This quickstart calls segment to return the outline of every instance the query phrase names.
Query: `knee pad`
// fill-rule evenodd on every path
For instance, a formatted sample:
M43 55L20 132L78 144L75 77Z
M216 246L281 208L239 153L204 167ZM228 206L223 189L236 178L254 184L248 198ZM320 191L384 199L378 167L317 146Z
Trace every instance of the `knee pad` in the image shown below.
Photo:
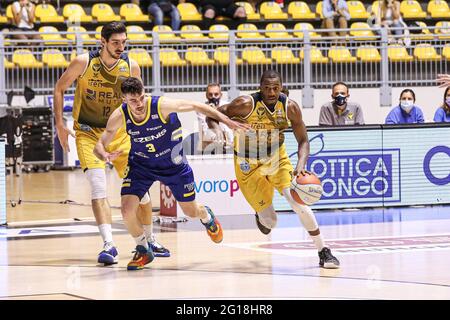
M290 193L290 190L291 189L287 188L283 190L283 194L286 199L294 211L295 212L296 212L300 219L303 225L307 231L313 231L318 229L318 225L316 219L312 210L309 206L299 204L293 199Z
M264 225L266 227L272 229L276 227L277 221L277 216L275 211L273 207L273 205L272 205L262 211L257 213L259 218L260 223Z
M106 185L106 174L104 169L96 168L92 169L87 169L85 172L91 188L91 200L107 198Z
M150 202L151 199L150 198L149 191L147 191L140 201L140 204L143 205L144 205Z

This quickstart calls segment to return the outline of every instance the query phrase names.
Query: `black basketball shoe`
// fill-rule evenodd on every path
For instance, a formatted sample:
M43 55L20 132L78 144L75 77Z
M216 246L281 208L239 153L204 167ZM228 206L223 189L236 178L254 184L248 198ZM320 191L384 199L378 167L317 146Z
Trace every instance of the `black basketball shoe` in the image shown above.
M255 214L256 223L258 228L262 233L266 235L270 233L271 231L271 229L266 227L260 223L259 219L258 214Z
M339 268L340 264L339 260L335 257L332 254L330 249L326 247L324 247L318 254L320 259L319 264L322 267L328 269L335 269Z

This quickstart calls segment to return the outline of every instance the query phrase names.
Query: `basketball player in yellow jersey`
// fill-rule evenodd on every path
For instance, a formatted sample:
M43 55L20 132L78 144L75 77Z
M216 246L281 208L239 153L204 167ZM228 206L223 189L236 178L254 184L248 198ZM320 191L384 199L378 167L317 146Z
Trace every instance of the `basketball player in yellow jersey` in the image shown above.
M140 78L141 74L138 64L124 53L127 38L125 26L121 23L112 22L103 26L101 33L101 49L77 56L71 63L55 85L54 98L55 123L59 140L64 150L69 150L68 141L68 136L72 135L76 140L77 152L81 166L87 177L91 188L91 199L93 212L103 240L104 246L98 257L98 262L107 265L118 263L118 252L113 242L111 226L111 210L107 200L105 166L105 162L101 161L94 155L93 150L97 142L105 129L109 116L122 104L121 83L127 78L131 76ZM152 209L149 197L147 193L141 201L139 217L146 233L146 238L150 240L149 246L153 249L155 256L169 256L170 252L156 241L152 233ZM123 129L118 132L109 148L111 152L115 151L121 154L112 162L121 178L125 175L125 170L127 166L130 143L127 133ZM63 94L77 79L73 110L74 126L75 134L63 124Z
M244 95L235 99L229 104L221 106L218 110L234 120L249 124L254 130L245 132L240 130L235 133L234 148L235 173L241 190L247 201L256 212L256 223L262 233L267 234L276 226L277 218L272 202L275 189L284 196L292 208L298 215L303 225L310 235L319 252L319 266L326 268L339 268L339 262L325 245L315 217L310 207L298 203L292 199L290 192L291 180L299 174L306 174L305 166L309 155L309 144L306 127L302 119L302 113L297 103L282 93L282 81L279 73L269 69L263 73L260 82L260 91L250 95ZM284 142L284 130L291 126L298 145L298 162L294 170L287 153ZM220 130L215 121L208 118L208 122L214 130Z

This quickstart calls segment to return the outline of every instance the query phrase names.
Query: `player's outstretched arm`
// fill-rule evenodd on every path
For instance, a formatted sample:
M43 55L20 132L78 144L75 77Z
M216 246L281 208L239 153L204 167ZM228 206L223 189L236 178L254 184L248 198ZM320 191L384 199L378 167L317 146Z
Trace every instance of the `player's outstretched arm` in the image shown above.
M299 174L304 174L307 172L305 168L310 152L310 147L306 127L304 123L302 118L302 114L300 108L296 102L290 99L287 112L288 119L290 120L294 135L298 143L298 160L297 165L294 171L294 176L297 176Z
M120 107L113 112L108 120L107 125L105 130L98 141L93 151L96 157L103 161L109 162L112 161L119 156L122 152L121 150L115 151L111 153L107 152L106 148L113 140L118 130L123 125L123 119Z
M438 76L436 80L438 83L440 88L450 86L450 74L438 74Z
M229 103L218 107L217 111L224 114L228 117L232 119L239 118L244 118L251 112L253 105L252 99L248 96L239 96ZM206 119L209 128L216 130L221 130L216 119L208 116Z
M69 135L75 138L75 134L68 128L64 125L63 116L64 93L73 83L84 71L88 62L88 57L86 53L77 57L73 60L59 79L55 85L54 94L54 113L56 130L58 138L62 147L64 151L70 151L68 140Z

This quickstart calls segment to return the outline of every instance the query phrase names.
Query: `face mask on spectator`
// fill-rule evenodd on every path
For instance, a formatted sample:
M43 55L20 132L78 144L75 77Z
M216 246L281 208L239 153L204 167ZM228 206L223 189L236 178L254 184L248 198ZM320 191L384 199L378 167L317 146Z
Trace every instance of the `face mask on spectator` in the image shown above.
M412 108L414 104L415 103L411 100L401 100L400 103L401 108L406 112L409 113Z
M215 97L208 99L209 104L213 104L214 106L218 106L220 101L220 98L213 98Z
M341 110L345 106L347 98L345 95L340 94L334 97L334 102Z
M446 98L445 102L448 107L450 108L450 98Z

